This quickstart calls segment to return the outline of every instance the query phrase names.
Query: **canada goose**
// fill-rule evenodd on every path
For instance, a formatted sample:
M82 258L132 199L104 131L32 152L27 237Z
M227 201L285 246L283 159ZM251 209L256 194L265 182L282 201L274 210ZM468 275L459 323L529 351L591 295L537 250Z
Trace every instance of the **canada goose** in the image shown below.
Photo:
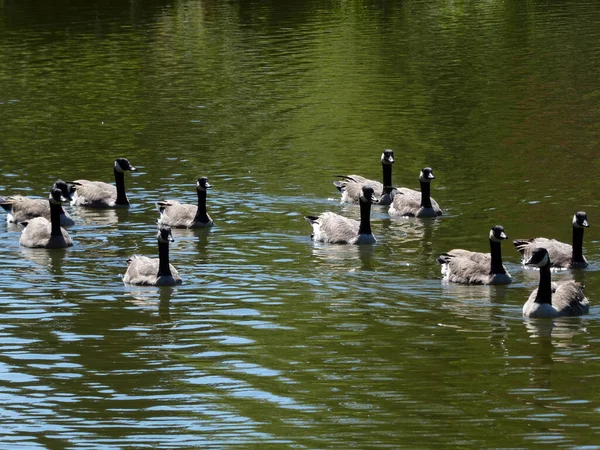
M511 284L511 277L502 263L501 252L501 241L507 239L503 226L497 225L491 228L489 235L490 247L490 253L485 253L473 252L461 249L455 249L441 255L436 260L442 265L441 270L444 280L457 283L466 284Z
M174 241L170 227L165 226L161 226L157 234L159 258L154 258L138 255L134 255L128 259L128 267L122 281L127 284L161 286L170 286L182 283L182 279L177 270L169 262L169 243Z
M76 180L77 186L71 204L74 206L81 206L95 208L105 208L128 207L129 201L125 193L124 172L128 170L133 171L138 170L125 158L119 158L115 160L114 166L115 186L104 182L84 180Z
M156 202L160 215L159 224L165 225L175 228L207 228L213 226L213 222L206 210L206 205L207 191L211 186L208 181L207 177L201 177L197 179L196 186L198 201L197 205L183 204L175 200L168 200Z
M376 203L377 199L375 197L373 188L367 186L363 186L360 198L360 213L361 217L360 221L349 219L340 215L330 212L325 212L318 216L306 216L305 218L314 230L311 236L314 241L336 244L374 244L376 240L371 231L370 218L371 204Z
M575 213L572 220L573 233L572 238L572 245L567 244L553 239L539 238L515 240L513 243L515 247L523 256L522 262L524 263L531 255L533 249L540 247L546 248L551 262L551 267L558 268L584 268L588 266L588 262L583 255L583 242L584 228L590 227L587 221L587 213L580 211Z
M32 248L65 248L73 245L73 241L68 234L60 225L60 219L61 203L69 201L62 195L61 189L56 188L52 188L49 198L50 220L43 217L36 217L30 220L21 223L24 227L20 239L20 245Z
M421 192L406 188L401 188L395 189L395 195L388 211L390 215L395 216L422 217L436 217L442 215L442 211L436 201L430 197L430 183L435 178L431 168L427 167L422 169L419 176L421 188Z
M525 265L537 266L540 271L540 280L538 288L533 291L526 302L523 307L523 316L527 317L538 318L569 316L577 316L589 313L589 304L588 300L585 296L583 288L581 284L571 280L557 283L552 283L551 278L551 258L547 249L543 248L535 248L530 250L530 257L525 261Z
M47 199L30 198L25 196L15 195L14 196L0 197L0 205L7 213L7 223L16 223L25 222L37 217L43 217L50 221L50 206ZM67 201L71 200L71 197L77 183L64 181L59 179L54 183L52 188L60 189L63 196ZM60 208L60 225L64 227L72 226L75 224L73 220L61 205Z
M390 149L385 149L381 156L381 160L383 171L383 184L377 181L365 178L358 175L346 175L348 176L338 175L344 180L332 182L342 194L341 201L348 203L358 203L362 193L361 188L366 185L370 186L374 191L374 195L379 199L378 204L384 206L391 204L393 198L392 175L392 165L394 162L394 152Z

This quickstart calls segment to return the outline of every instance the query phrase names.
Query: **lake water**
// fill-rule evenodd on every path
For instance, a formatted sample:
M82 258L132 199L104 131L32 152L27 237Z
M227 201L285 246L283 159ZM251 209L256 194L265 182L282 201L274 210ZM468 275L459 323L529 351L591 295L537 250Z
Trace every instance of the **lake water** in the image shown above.
M93 211L69 208L78 225L69 230L76 244L67 250L36 250L19 247L19 230L0 221L0 447L37 449L188 448L457 448L600 447L600 257L598 192L600 100L600 5L598 1L299 1L131 0L127 2L0 0L0 193L45 197L55 178L111 180L113 159L125 155L139 171L125 175L132 207L127 211ZM328 210L357 218L358 206L340 204L334 175L355 173L381 179L380 153L387 147L395 150L394 185L418 188L419 169L431 165L436 176L431 193L447 213L438 220L390 219L385 208L374 208L372 226L378 244L362 248L312 243L304 217ZM591 225L584 238L584 252L591 263L586 271L565 271L554 278L582 280L593 308L586 317L555 320L523 320L520 309L539 279L536 271L522 269L510 239L541 236L570 241L572 214L585 209ZM209 177L208 210L216 224L210 231L175 230L170 258L185 280L177 289L124 287L121 279L131 254L156 255L156 201L167 197L193 203L196 178ZM442 283L436 256L457 246L487 252L489 228L501 223L510 238L502 248L514 284L506 287L459 286Z

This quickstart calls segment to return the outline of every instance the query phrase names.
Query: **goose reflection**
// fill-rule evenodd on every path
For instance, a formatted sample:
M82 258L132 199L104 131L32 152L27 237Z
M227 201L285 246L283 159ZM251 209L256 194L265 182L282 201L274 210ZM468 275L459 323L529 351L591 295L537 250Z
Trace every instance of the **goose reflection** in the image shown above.
M83 223L97 225L113 225L123 221L129 216L130 210L126 208L107 209L87 208L75 208L71 214L76 223Z
M130 296L127 301L143 310L153 311L157 307L158 315L162 322L167 323L171 322L170 305L171 300L177 291L176 287L167 286L159 287L140 286L130 285L125 285L125 290Z
M21 252L24 258L40 266L48 267L50 273L54 275L64 275L64 270L63 268L68 252L65 248L54 249L32 248L22 247Z
M449 282L442 280L441 284L443 294L442 303L444 307L450 310L458 316L473 319L489 320L499 315L502 315L502 310L505 305L508 292L507 286L502 285L498 286L482 285L463 285Z
M314 241L312 251L313 255L319 260L329 265L348 270L349 261L359 261L360 265L349 270L374 270L374 254L376 246L370 245L333 245L315 242Z

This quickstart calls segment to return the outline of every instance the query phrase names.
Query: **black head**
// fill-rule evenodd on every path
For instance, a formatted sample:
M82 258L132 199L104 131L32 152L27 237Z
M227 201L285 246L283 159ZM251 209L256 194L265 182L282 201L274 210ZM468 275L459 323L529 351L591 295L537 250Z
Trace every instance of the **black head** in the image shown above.
M431 168L430 167L426 167L421 170L420 175L420 181L426 182L430 182L435 179L435 177Z
M573 227L580 228L585 228L589 227L589 225L587 221L587 215L584 211L579 211L574 214L572 222L573 226Z
M500 242L503 240L507 239L507 235L505 233L503 226L497 225L493 227L490 229L489 239L495 242Z
M361 202L370 203L377 203L378 200L375 196L373 188L369 186L363 186L362 191L362 195L361 193L360 200Z
M170 227L166 226L161 226L159 229L157 236L157 240L160 242L165 243L174 242L174 239L172 235L172 231Z
M57 188L61 191L63 196L69 201L72 199L72 195L75 191L77 186L81 185L80 183L70 182L66 182L60 179L55 181L53 188Z
M122 173L127 170L132 171L136 171L137 169L131 165L129 161L125 158L116 158L114 166L117 171Z
M546 266L550 264L550 260L548 252L545 248L534 248L531 253L531 256L523 263L526 265L530 265L540 267Z
M50 192L49 198L50 202L54 204L58 204L67 203L69 200L63 196L61 189L54 187L53 187Z
M208 178L206 177L201 177L197 179L197 181L196 186L198 190L202 190L206 191L206 190L211 188L211 186L208 181Z
M394 151L390 149L385 149L387 150L384 150L381 156L381 160L382 164L393 164L394 162Z

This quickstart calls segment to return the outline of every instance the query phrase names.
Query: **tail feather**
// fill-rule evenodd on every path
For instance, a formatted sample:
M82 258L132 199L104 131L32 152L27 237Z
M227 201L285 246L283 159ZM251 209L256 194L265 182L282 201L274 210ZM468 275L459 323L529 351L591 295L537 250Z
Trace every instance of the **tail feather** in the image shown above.
M440 255L436 260L439 264L448 264L454 256L450 254L446 253L444 253Z
M317 223L318 219L318 217L316 216L305 216L305 220L310 224L313 225L311 224Z
M533 240L534 239L521 239L519 240L515 240L514 239L513 244L517 251L519 251L523 255L526 249Z

